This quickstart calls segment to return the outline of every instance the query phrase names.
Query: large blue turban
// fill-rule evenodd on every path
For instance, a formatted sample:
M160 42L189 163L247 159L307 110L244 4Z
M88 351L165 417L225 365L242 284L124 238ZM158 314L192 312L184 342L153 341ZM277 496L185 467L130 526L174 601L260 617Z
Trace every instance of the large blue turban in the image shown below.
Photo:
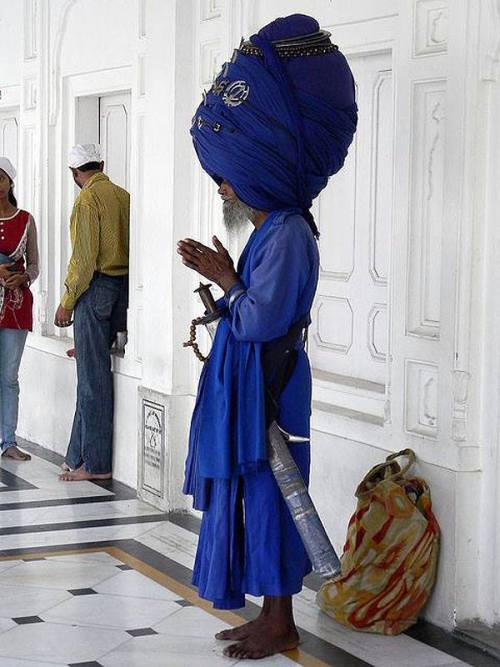
M246 204L258 210L271 211L288 207L300 208L315 230L309 211L313 200L327 184L328 178L342 167L356 128L357 118L353 77L345 58L329 39L329 33L320 30L316 20L307 16L296 14L275 21L264 27L236 50L231 62L226 63L194 115L191 132L195 148L203 169L219 184L224 180L230 183L238 197Z

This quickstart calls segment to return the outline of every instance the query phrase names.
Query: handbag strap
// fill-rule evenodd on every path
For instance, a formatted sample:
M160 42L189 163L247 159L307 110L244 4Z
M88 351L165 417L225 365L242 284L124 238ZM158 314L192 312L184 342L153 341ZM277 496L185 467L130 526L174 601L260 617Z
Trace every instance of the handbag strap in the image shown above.
M358 499L364 497L372 492L376 485L382 481L395 481L402 478L416 461L416 456L413 450L409 449L405 449L387 456L386 461L373 467L366 475L356 489L355 495ZM395 460L400 457L405 457L408 459L406 464L402 468Z

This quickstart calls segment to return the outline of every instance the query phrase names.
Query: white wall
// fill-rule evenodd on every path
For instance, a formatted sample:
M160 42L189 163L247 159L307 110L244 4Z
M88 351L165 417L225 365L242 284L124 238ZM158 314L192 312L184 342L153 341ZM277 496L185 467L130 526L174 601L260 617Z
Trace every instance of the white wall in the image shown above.
M175 242L188 234L206 240L215 232L224 236L215 188L196 163L188 132L195 104L239 40L276 16L298 11L315 15L352 62L363 90L362 125L350 174L355 189L338 201L351 225L330 221L330 190L315 208L321 225L330 225L321 242L322 255L334 263L323 272L311 334L312 355L315 365L312 492L336 546L341 547L349 517L355 507L354 490L369 467L397 449L412 447L420 458L416 471L429 481L443 535L438 584L425 615L448 629L457 621L477 616L492 624L500 614L500 544L490 544L498 522L498 380L500 363L497 340L499 309L497 279L500 149L497 139L499 109L500 8L497 0L338 0L334 3L317 0L80 0L15 0L0 7L0 43L11 45L0 58L0 106L21 105L20 201L34 212L39 224L43 273L36 285L36 325L22 364L21 435L64 453L74 408L75 367L63 354L71 341L51 326L68 255L67 224L73 195L64 160L74 132L74 97L114 90L132 90L132 219L130 340L125 359L116 360L115 477L136 485L137 444L141 442L138 391L141 386L160 395L166 416L167 478L164 501L167 508L186 508L189 502L180 493L190 413L200 367L192 354L182 348L191 318L201 311L191 293L196 281L176 259ZM336 269L334 248L354 230L353 265L373 291L364 290L362 303L349 274ZM369 273L375 247L365 235L387 233L390 264L387 276ZM333 316L318 320L319 305L341 301L346 325L336 329ZM384 103L384 146L377 145L378 103ZM380 155L391 169L374 168ZM387 214L377 222L375 202ZM234 253L244 240L231 240ZM347 331L355 345L342 343ZM380 84L390 79L392 94Z
M23 56L23 40L19 39L19 35L22 34L23 21L22 0L16 0L11 3L5 3L0 9L0 32L4 38L2 42L2 55L0 61L0 78L1 82L0 97L0 152L8 152L8 147L12 147L12 153L11 158L13 163L17 162L19 146L16 137L18 133L20 87L21 75L21 67Z
M64 353L72 344L69 332L56 330L51 323L61 293L69 252L69 215L75 193L65 162L68 148L75 142L75 99L82 95L97 95L120 90L132 91L132 121L131 192L132 197L129 338L125 359L114 359L117 406L115 422L115 476L134 487L137 483L138 387L143 382L165 394L173 392L173 310L182 298L182 290L172 291L174 228L173 217L176 210L180 236L185 229L189 184L174 186L174 164L179 170L177 178L185 180L181 154L189 155L188 170L191 164L188 136L180 140L175 137L176 122L188 128L192 103L192 86L187 86L188 102L182 111L182 89L174 106L176 75L182 88L190 79L184 70L192 59L190 38L178 45L177 35L189 36L190 26L183 14L190 11L190 3L125 0L55 0L51 2L11 2L0 23L1 42L16 34L15 62L9 65L8 79L2 62L0 84L17 82L15 102L21 106L19 190L21 205L33 211L38 225L42 273L35 285L35 330L29 339L21 370L22 397L19 433L64 454L69 436L75 400L75 365ZM183 20L186 25L176 33L177 22ZM176 56L178 47L188 51ZM30 45L25 54L22 43Z
M137 49L137 2L129 0L89 0L70 3L58 1L50 3L50 22L55 34L57 30L64 28L60 53L60 72L61 76L89 71L96 71L100 69L120 67L133 64ZM61 11L69 4L70 6L63 25Z
M23 0L12 0L11 2L3 3L0 9L0 29L2 36L1 75L2 88L12 85L18 85L21 79L21 70L23 55L23 39L19 39L23 32Z

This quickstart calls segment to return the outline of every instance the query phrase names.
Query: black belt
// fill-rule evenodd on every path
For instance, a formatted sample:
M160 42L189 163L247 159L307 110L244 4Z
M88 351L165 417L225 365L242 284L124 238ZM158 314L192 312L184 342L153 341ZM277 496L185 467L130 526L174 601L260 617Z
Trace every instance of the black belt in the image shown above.
M120 282L120 283L128 281L129 276L128 274L118 275L113 276L105 273L96 271L93 275L93 280L109 280L115 282Z
M284 336L264 344L262 348L261 359L266 390L266 400L265 407L267 428L277 418L279 409L279 399L295 369L298 355L297 344L301 339L305 342L307 338L307 329L311 321L308 313L294 323Z

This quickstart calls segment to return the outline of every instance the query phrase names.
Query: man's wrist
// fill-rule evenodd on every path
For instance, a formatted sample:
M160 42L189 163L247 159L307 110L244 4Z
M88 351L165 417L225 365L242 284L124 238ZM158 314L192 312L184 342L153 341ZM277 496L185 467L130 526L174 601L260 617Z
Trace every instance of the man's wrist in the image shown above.
M227 273L227 275L223 275L219 282L219 285L223 291L227 294L231 288L240 282L239 276L236 272L232 271Z
M68 293L67 293L62 296L60 303L61 307L65 309L65 310L72 311L74 310L74 304L71 299Z

